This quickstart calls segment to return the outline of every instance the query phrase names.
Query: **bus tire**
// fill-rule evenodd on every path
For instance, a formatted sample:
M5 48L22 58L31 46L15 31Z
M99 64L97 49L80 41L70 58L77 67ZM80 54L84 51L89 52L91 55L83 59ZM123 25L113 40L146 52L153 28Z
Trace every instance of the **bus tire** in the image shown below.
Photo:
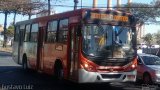
M58 81L62 81L63 79L63 75L64 77L63 73L64 73L62 64L60 62L56 62L55 64L54 71L54 75L56 80Z
M28 70L27 59L26 55L24 55L22 61L23 61L22 66L24 70Z

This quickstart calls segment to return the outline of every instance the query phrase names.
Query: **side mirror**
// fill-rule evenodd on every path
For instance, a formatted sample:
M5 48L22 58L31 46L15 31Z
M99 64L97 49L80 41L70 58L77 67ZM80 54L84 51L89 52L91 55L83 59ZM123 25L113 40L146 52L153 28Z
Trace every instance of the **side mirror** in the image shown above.
M138 65L142 65L143 64L140 58L138 57L137 63Z
M142 62L138 62L138 65L142 65Z

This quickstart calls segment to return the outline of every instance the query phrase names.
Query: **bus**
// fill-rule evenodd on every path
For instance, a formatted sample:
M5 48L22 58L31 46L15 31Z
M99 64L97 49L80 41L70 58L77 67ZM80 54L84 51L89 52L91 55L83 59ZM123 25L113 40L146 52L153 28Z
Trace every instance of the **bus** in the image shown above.
M65 12L48 16L41 17L25 21L17 22L15 26L15 32L13 46L13 57L14 61L21 65L22 65L23 69L31 69L48 74L53 75L59 80L64 79L79 83L86 83L109 82L134 82L136 79L137 55L136 52L136 18L132 15L123 11L112 10L100 9L77 9L77 10Z

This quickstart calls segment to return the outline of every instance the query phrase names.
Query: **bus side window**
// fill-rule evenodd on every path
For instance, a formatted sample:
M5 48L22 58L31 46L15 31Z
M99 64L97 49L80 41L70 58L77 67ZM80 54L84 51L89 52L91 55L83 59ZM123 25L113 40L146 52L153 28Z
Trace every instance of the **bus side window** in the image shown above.
M48 23L48 27L47 30L48 28L47 33L47 42L52 43L56 42L56 35L57 29L58 21L53 21Z
M20 43L18 44L22 45L23 42L25 37L24 38L25 32L25 25L20 25L19 36L19 41Z
M19 41L19 26L16 26L15 30L14 34L15 32L14 37L14 41Z
M29 41L30 35L30 25L26 25L25 36L24 41L27 42Z
M30 41L33 42L37 42L37 37L38 39L37 35L38 37L38 24L32 24L31 33Z
M58 38L58 42L66 43L67 41L68 27L68 19L63 19L65 20L60 20L59 29Z

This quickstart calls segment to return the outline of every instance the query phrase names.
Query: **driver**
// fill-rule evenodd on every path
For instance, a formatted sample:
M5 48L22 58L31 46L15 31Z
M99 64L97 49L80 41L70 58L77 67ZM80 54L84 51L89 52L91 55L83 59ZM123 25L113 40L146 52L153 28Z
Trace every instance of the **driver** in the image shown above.
M106 32L106 34L99 37L99 43L98 41L99 44L100 49L101 48L106 44L107 34Z

